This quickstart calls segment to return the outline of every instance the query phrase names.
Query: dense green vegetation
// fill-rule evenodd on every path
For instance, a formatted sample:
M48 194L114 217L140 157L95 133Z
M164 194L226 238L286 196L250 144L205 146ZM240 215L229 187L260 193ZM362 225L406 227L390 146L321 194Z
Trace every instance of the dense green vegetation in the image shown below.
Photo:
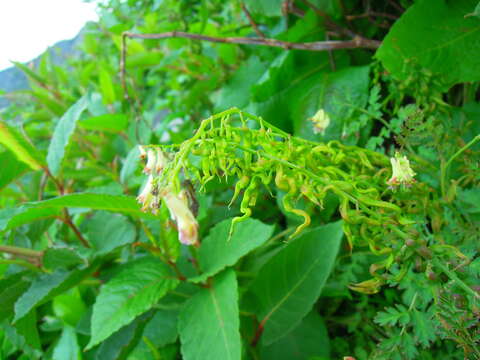
M81 55L57 66L46 52L37 68L16 64L29 78L31 89L6 95L12 104L0 112L0 322L0 359L252 360L263 359L480 359L480 260L478 253L480 234L480 107L479 98L480 6L476 0L250 0L240 1L200 0L99 0L100 22L85 29Z

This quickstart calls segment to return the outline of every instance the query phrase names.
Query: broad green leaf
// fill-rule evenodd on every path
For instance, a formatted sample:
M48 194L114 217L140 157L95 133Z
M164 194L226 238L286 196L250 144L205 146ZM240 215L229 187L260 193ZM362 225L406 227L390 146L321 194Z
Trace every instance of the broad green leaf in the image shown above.
M7 185L19 177L28 169L27 165L23 162L19 161L15 155L11 151L7 151L0 154L0 164L2 164L2 170L0 173L0 190Z
M91 348L107 338L113 333L128 324L138 316L147 311L161 298L170 290L175 288L178 284L178 280L173 276L169 268L160 261L151 257L144 257L127 264L122 271L109 281L102 287L94 305L92 319L91 329L92 335L89 343L87 349Z
M51 218L61 214L61 209L52 207L48 208L37 208L23 205L16 208L11 208L0 210L0 231L8 230L31 222L48 218Z
M301 323L285 336L270 345L261 348L261 359L266 360L280 360L303 359L310 359L316 356L325 358L326 359L330 358L330 347L328 333L324 321L314 309L303 319Z
M69 325L65 325L58 343L55 347L53 353L52 360L81 360L81 350L79 346L76 333L74 328Z
M231 239L228 238L230 229L231 219L228 219L214 226L206 238L202 240L198 255L199 263L202 275L192 279L195 282L203 281L227 267L233 265L242 257L247 254L252 250L261 245L270 237L273 231L273 226L268 226L257 220L251 219L246 220L236 227Z
M109 253L117 248L127 244L132 243L135 239L136 234L134 225L127 220L124 216L102 212L97 212L88 222L86 234L90 244L91 244L95 251L95 255L101 255Z
M239 318L237 284L234 270L229 269L214 278L212 284L209 288L203 289L188 300L181 312L179 320L179 331L181 343L181 350L183 359L188 360L220 359L225 360L241 360L241 342L239 330Z
M266 263L261 269L258 276L251 285L251 291L256 296L257 306L256 314L265 328L262 339L266 346L277 340L293 329L311 309L320 294L333 266L343 235L341 222L336 222L310 230L291 242Z
M14 324L17 331L17 334L21 335L24 339L26 344L34 349L40 350L41 348L40 340L38 331L37 326L37 317L36 310L32 309L21 319Z
M465 17L478 4L478 0L458 0L454 1L438 0L421 0L414 3L391 28L375 56L380 59L389 72L399 79L406 79L411 76L413 71L419 71L414 66L419 66L429 70L436 77L441 77L445 84L445 90L456 83L480 80L480 63L477 55L480 50L480 24L477 17Z
M265 63L264 65L257 56L251 56L246 62L242 64L234 74L228 83L222 87L219 95L219 99L215 102L215 108L219 111L225 110L235 106L241 109L247 105L250 100L251 90L252 86L255 85L266 69Z
M128 127L128 117L124 114L106 114L98 116L89 118L82 120L78 123L79 126L86 129L102 131L115 133L123 131Z
M138 169L138 165L140 160L139 157L140 153L138 147L136 146L130 150L128 154L123 163L122 170L121 168L120 175L120 182L124 184L127 184L129 179L136 169Z
M66 324L73 326L76 326L87 310L84 302L82 299L78 286L56 296L52 301L52 309L56 317L62 320Z
M266 16L282 16L282 0L245 0L245 3L249 11L256 14Z
M0 210L0 231L11 229L33 221L58 216L61 214L61 210L65 207L72 208L86 208L94 210L105 210L148 219L157 219L155 215L142 212L135 198L126 196L86 193L79 193L62 196L43 201L27 203L19 207L15 208Z
M62 293L77 284L93 271L93 268L88 268L83 270L78 270L69 272L64 270L58 270L53 273L41 275L34 280L27 291L17 300L14 307L15 313L14 322L18 321L23 318L26 314L37 306L46 302L57 295Z
M29 285L29 281L25 278L26 272L21 272L9 276L0 280L0 322L13 314L14 305L18 298L28 289Z
M99 80L100 90L102 94L103 100L105 104L113 104L116 100L116 96L114 86L111 78L111 74L104 68L102 67L99 72Z
M349 67L333 73L327 72L316 75L303 83L304 87L303 91L298 92L298 97L296 102L292 105L291 110L292 116L294 120L295 135L311 140L322 141L328 141L334 139L340 139L343 131L350 121L356 120L361 113L358 111L364 108L368 100L369 70L368 66L360 67ZM309 118L313 117L322 108L330 118L330 124L326 129L324 135L320 134L315 134L313 130L313 125Z
M54 270L58 268L68 268L77 265L85 263L85 259L79 256L75 249L65 248L49 248L44 251L44 254L42 260L43 265L45 268Z
M87 104L88 96L83 96L65 112L55 127L49 147L47 157L47 162L51 173L55 176L59 174L61 168L61 164L64 158L66 148L75 129L76 124L84 110L87 108Z
M436 339L436 332L431 330L435 328L435 321L431 318L434 318L434 314L429 311L427 312L419 311L415 309L412 312L412 320L414 332L417 341L424 347L428 347L430 343Z
M131 55L129 55L126 64L127 69L133 68L146 67L150 67L158 65L162 59L164 55L159 52L145 52Z
M101 343L95 355L95 360L110 360L125 359L141 339L140 338L145 327L145 322L152 316L148 313L147 313L139 317L129 324L113 334ZM161 329L157 329L155 330L161 331Z
M43 161L41 156L39 152L15 129L9 126L5 122L0 122L0 143L13 152L18 159L28 165L31 169L36 170L41 169L43 165Z

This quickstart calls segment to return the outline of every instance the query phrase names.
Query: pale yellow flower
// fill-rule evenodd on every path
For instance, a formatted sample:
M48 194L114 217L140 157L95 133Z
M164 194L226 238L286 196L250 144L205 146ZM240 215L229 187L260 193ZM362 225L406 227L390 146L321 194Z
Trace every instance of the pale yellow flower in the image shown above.
M325 132L330 123L330 119L328 115L325 111L324 109L321 109L316 112L316 114L312 117L308 119L313 123L313 132L316 134L321 133L323 136Z
M392 177L386 183L391 187L395 187L399 185L403 185L408 186L412 185L415 181L414 176L417 174L411 169L409 161L406 156L402 156L396 151L395 157L389 158L392 166Z

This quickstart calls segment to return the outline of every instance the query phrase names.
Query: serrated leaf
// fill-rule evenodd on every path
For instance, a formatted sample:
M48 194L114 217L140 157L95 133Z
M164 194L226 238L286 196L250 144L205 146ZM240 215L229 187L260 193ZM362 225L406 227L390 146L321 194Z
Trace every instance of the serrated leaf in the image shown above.
M382 326L393 326L398 323L402 325L407 324L410 320L410 316L408 310L405 306L398 304L400 305L396 305L396 308L392 307L387 308L383 311L378 313L374 320L376 323Z
M31 169L36 170L41 169L43 165L43 161L39 151L34 148L17 130L11 127L4 122L0 122L0 144L4 145L8 149L13 153L14 153L18 160L28 165Z
M206 238L202 240L198 256L199 264L200 268L203 273L199 276L191 280L195 282L203 281L227 267L233 265L242 257L247 254L252 250L261 245L270 237L273 231L273 226L268 226L257 220L253 219L249 219L241 223L241 225L237 226L231 238L229 240L229 234L231 219L228 219L214 226Z
M47 157L47 163L51 173L56 176L60 173L61 165L65 155L65 150L70 141L70 138L76 128L76 124L84 110L86 110L87 106L88 96L83 96L65 112L55 127L49 147Z
M175 288L178 284L178 280L172 275L169 268L156 258L148 257L144 257L127 264L123 270L102 287L94 305L93 310L91 329L92 336L86 349L88 349L96 345L149 309L170 290Z
M435 324L432 320L432 314L425 312L421 312L415 309L414 309L412 313L412 318L414 335L416 339L419 343L425 347L428 347L431 342L435 341L436 337L435 330Z
M321 357L327 359L330 357L330 347L328 334L324 321L314 309L302 321L298 326L285 336L270 345L261 348L261 359L268 360L310 359L314 357Z
M341 222L336 222L310 230L298 238L292 241L272 258L260 269L259 274L250 287L252 292L256 297L257 305L256 313L265 329L261 340L267 345L277 340L293 329L310 310L320 294L333 266L343 235Z
M235 274L230 268L214 278L211 286L198 292L186 303L180 315L179 322L179 331L181 344L182 359L189 360L220 359L225 360L241 360L241 342L239 328L239 318L237 284Z
M381 46L375 55L396 78L405 79L413 74L409 64L417 64L431 71L435 77L441 76L445 82L445 90L456 83L480 80L480 65L477 54L480 50L479 34L480 24L477 18L465 17L477 4L477 0L458 0L454 1L436 0L422 0L414 3L395 23L383 41Z
M81 360L81 350L79 346L76 333L74 328L68 325L65 325L58 343L55 347L53 353L52 360Z
M79 283L86 276L94 270L91 267L83 270L78 270L69 272L64 270L58 270L50 274L45 274L40 276L34 280L28 289L15 303L15 316L13 321L15 322L23 318L26 314L37 306L44 303Z
M15 155L11 151L7 151L0 154L0 164L2 164L2 170L0 173L0 190L7 185L22 175L29 167L23 162L19 161Z
M120 247L133 242L136 236L135 227L128 219L123 216L115 214L110 214L106 212L97 212L88 222L86 235L97 256L106 254Z
M85 264L85 259L84 259L78 255L75 249L63 248L49 248L44 251L44 254L42 260L43 266L48 269L67 268L74 266L74 265Z

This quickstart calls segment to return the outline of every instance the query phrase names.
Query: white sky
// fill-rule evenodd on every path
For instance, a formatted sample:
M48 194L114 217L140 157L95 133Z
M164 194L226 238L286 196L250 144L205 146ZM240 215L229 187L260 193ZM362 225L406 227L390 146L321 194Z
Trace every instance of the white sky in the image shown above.
M95 11L95 4L85 3L81 0L0 0L0 71L11 66L10 60L22 62L28 61L38 56L50 46L61 40L71 39L76 35L86 22L91 20L96 21L98 17Z

